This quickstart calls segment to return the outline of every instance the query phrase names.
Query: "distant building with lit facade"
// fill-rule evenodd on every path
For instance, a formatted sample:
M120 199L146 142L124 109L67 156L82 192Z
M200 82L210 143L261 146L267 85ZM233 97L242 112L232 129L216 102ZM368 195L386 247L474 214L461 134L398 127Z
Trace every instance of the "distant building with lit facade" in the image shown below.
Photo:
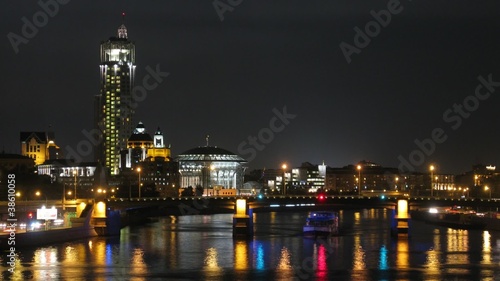
M319 165L314 165L308 162L304 162L300 167L294 168L292 170L292 186L311 188L311 192L314 192L321 188L323 188L325 184L325 179L326 165L323 164Z
M55 138L53 133L39 132L21 132L20 135L21 151L21 155L26 156L31 158L35 160L35 165L43 164L46 160L53 159L60 159L60 149L55 142Z
M101 174L99 170L99 164L96 162L81 162L75 163L73 160L60 159L56 160L49 160L38 166L37 169L38 175L45 175L50 176L51 182L64 183L66 190L74 195L75 187L78 198L82 198L89 197L91 189L101 184L105 187L105 185L100 178ZM71 199L71 196L67 197Z
M100 134L101 141L96 145L94 153L96 161L102 163L108 170L111 175L115 175L119 174L120 151L127 148L127 141L132 132L132 120L134 113L133 102L131 92L134 86L135 68L135 44L129 40L126 27L122 24L118 29L117 37L111 37L106 41L101 43L100 50L100 93L95 98L95 125Z
M243 188L243 180L246 167L243 166L247 161L238 155L219 147L205 146L191 149L180 154L177 158L179 167L180 187L183 188L201 186L206 190L210 189L213 195L221 194L226 189L235 189L239 191Z
M262 186L282 195L283 193L283 187L286 183L288 194L296 192L298 189L307 192L315 192L320 189L324 188L325 180L326 165L324 163L319 165L312 164L309 162L303 162L300 167L280 169L262 169L251 171L251 178L257 182L262 184Z
M174 188L178 187L177 163L173 162L171 156L171 150L169 145L166 145L163 134L159 127L155 132L153 137L148 133L143 123L139 122L133 132L129 137L127 143L127 148L121 151L119 167L123 175L136 180L138 185L140 180L141 187L148 188L159 193L160 196L167 196L178 192L173 192Z
M368 161L362 161L355 165L350 165L339 168L332 168L328 167L326 170L325 183L325 189L341 194L345 193L349 194L377 192L383 191L402 192L408 193L412 190L424 190L426 185L425 182L426 177L422 174L413 173L413 174L402 173L396 168L385 167Z
M485 197L489 196L489 192L491 191L493 197L498 197L498 194L500 194L500 173L494 165L488 165L478 164L472 166L472 170L463 173L455 176L456 186L456 190L466 196L481 197Z

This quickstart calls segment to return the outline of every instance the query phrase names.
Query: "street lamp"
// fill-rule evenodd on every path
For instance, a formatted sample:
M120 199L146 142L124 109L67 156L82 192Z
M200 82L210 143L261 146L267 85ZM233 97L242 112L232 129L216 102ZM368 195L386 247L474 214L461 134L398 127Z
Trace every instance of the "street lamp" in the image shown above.
M361 169L362 169L361 165L357 165L358 175L358 194L361 195Z
M41 195L41 192L40 191L36 191L35 195L38 197L42 196ZM45 194L44 196L46 200L46 204L45 205L49 204L47 203L48 201L47 202L47 197Z
M286 172L287 166L286 164L282 164L283 174L283 195L286 195Z
M19 192L16 192L16 197L18 197L20 199L22 195L21 192L17 191ZM24 211L26 211L27 200L27 196L26 194L25 199Z
M141 197L141 168L139 167L137 168L138 174L138 191L139 195L138 196L140 200Z
M434 165L430 165L430 166L429 170L430 168L431 178L431 197L433 197L433 184L434 180L433 173L435 168Z
M63 184L62 200L62 207L64 211L65 209L65 200L66 194L64 193L66 193L65 189L66 185L66 183Z
M484 187L485 191L489 191L489 197L491 200L492 196L491 188L487 186Z
M73 170L74 180L74 198L76 203L76 199L77 197L76 198L77 182L77 170Z

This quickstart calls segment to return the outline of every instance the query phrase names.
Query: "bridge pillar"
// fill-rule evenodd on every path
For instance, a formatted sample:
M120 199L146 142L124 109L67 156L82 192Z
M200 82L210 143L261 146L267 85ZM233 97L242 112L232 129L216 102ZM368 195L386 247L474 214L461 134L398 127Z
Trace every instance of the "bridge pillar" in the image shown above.
M121 225L120 218L121 220L120 211L112 211L107 208L106 202L102 201L98 201L100 202L96 202L91 222L99 236L106 236L119 235L120 233Z
M391 231L392 235L397 237L404 236L409 236L410 221L409 208L408 204L408 200L404 199L399 199L397 203L397 207L396 212L398 213L393 216L391 223Z
M237 199L235 207L235 213L233 217L233 238L240 237L249 237L253 236L253 214L252 210L248 208L248 203L247 205L246 199Z

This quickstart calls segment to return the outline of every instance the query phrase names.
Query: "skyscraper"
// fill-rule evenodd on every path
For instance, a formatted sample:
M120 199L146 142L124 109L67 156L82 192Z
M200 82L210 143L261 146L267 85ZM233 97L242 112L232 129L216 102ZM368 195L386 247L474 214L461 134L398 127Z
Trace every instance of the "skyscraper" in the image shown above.
M132 120L134 113L131 92L134 86L135 66L135 44L128 40L127 29L123 23L118 29L117 37L111 37L106 41L101 43L100 50L100 94L96 96L95 103L95 124L97 128L101 133L101 141L96 145L95 156L96 160L106 167L111 175L115 175L119 173L119 157L121 149L126 149L127 145L127 141L132 132Z

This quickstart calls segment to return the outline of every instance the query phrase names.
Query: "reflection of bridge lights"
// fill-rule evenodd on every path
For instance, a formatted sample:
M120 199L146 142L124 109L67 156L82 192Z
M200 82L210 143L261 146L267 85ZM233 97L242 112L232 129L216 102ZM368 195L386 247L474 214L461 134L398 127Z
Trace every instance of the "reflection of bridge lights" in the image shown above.
M487 231L483 231L483 246L482 250L483 254L483 262L489 264L493 263L492 262L491 255L491 236L489 232Z
M397 258L396 262L397 268L402 268L404 269L409 267L409 248L408 241L403 239L399 239L397 245Z
M265 270L264 251L262 243L256 242L255 242L257 245L257 249L256 260L255 265L256 263L256 269L261 270Z
M235 247L235 254L234 259L235 269L240 270L244 270L248 269L248 253L246 241L237 241Z
M292 268L290 263L290 254L289 250L285 247L283 247L281 251L281 252L277 269L284 270L288 270Z
M206 250L206 255L204 263L205 263L205 267L206 269L215 270L219 270L220 268L217 260L218 256L217 249L215 248L210 248Z
M144 260L144 252L141 248L137 248L133 251L132 255L133 254L131 261L130 268L130 272L134 275L145 275L147 272L147 265Z
M379 265L379 269L382 270L387 270L388 268L388 251L384 244L380 249Z
M361 245L360 237L356 236L354 240L353 255L353 269L356 270L366 270L365 257L365 252Z

